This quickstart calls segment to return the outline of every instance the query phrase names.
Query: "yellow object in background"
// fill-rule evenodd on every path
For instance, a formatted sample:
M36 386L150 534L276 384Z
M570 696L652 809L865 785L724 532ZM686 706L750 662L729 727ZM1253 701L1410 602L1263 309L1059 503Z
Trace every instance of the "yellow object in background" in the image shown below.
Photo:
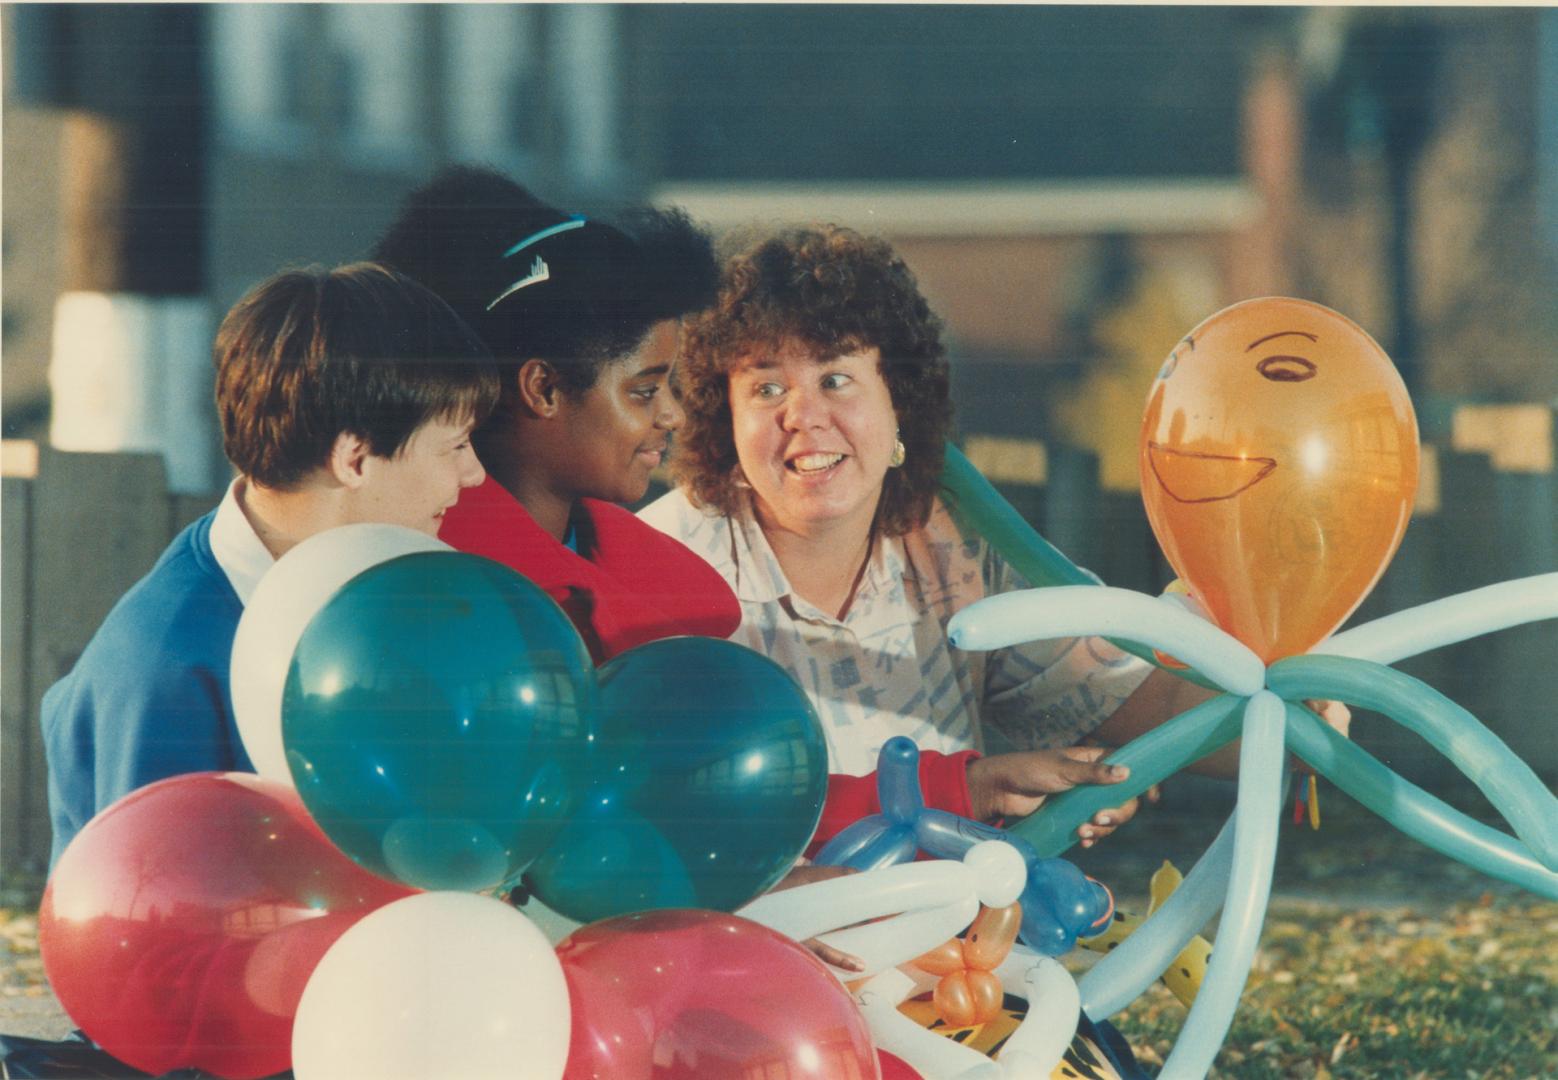
M1109 952L1124 940L1167 900L1184 879L1172 863L1166 860L1149 881L1149 908L1146 916L1116 908L1113 922L1103 933L1089 938L1078 938L1078 945L1096 952ZM1161 977L1164 983L1187 1008L1192 1005L1203 980L1213 945L1199 934L1188 943Z
M1162 976L1164 983L1187 1008L1193 1004L1206 972L1212 949L1211 945L1202 935L1197 935L1185 946ZM1148 916L1155 912L1182 883L1182 874L1166 859L1149 883L1149 903Z

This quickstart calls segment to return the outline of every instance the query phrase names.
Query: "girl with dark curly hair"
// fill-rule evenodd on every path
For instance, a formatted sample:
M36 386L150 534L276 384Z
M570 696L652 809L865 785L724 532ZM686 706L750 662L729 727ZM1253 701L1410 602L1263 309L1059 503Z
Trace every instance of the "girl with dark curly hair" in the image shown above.
M850 782L872 771L880 747L893 735L909 735L921 748L921 783L928 803L983 821L1031 813L1045 795L1085 783L1118 783L1127 771L1101 763L1104 748L1075 745L1096 732L1128 734L1168 716L1203 693L1096 638L1037 642L989 653L957 651L948 644L945 627L954 613L981 597L1028 586L979 536L963 534L937 496L943 448L951 420L948 368L939 325L906 265L884 241L828 224L736 239L714 307L688 322L681 372L687 419L672 462L680 486L639 515L702 554L733 585L744 614L735 638L781 663L808 693L822 718L836 779L813 847L859 816L875 811L874 785ZM1136 810L1134 800L1078 828L1085 847L1127 820ZM981 757L986 741L1011 751Z
M410 195L373 254L439 294L481 337L498 363L501 392L494 414L474 434L477 453L490 475L447 512L439 536L457 549L486 556L522 572L564 606L597 662L649 640L683 633L726 637L740 617L728 586L684 546L645 526L618 504L640 500L684 415L666 385L677 354L680 318L713 302L718 267L709 236L678 211L639 209L610 222L559 211L503 175L482 167L452 166Z

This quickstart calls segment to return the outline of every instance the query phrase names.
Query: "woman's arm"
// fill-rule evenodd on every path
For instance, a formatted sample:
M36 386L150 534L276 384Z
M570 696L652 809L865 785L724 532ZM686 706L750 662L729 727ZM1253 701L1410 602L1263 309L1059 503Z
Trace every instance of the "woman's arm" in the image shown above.
M969 750L949 755L922 750L919 760L920 789L926 806L987 823L1028 815L1037 809L1047 795L1060 793L1082 784L1115 784L1128 778L1130 769L1101 763L1106 747L1077 747L1054 750L1023 751L985 756ZM830 775L823 815L805 854L810 858L831 838L856 821L881 811L876 772L862 776ZM1089 846L1133 817L1138 803L1135 799L1100 813L1077 829L1084 846Z
M1092 738L1112 748L1122 746L1190 708L1214 697L1216 693L1180 678L1168 670L1160 669L1153 672L1117 710L1094 731ZM1186 767L1199 774L1221 778L1237 777L1240 746L1239 739L1228 744ZM1306 701L1305 705L1345 737L1349 733L1351 714L1346 704L1335 701Z

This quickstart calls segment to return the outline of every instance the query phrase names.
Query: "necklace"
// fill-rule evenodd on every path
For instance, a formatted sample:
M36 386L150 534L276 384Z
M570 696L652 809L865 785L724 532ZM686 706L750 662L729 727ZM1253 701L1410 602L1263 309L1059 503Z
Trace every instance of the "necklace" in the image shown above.
M864 556L850 586L843 603L838 612L836 617L841 621L845 618L854 601L871 560L877 529L876 522L874 518L866 539Z

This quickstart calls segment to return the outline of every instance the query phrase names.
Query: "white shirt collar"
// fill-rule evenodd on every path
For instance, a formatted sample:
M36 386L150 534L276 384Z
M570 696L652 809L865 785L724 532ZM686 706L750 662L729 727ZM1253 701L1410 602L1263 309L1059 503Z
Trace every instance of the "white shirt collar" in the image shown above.
M728 517L732 531L732 564L736 571L735 590L740 601L769 602L792 594L792 589L780 564L758 522L747 498L739 500L737 511Z
M736 571L734 590L742 602L768 602L785 599L797 613L814 620L843 625L836 617L822 611L795 593L755 515L749 498L740 502L737 512L729 516L732 532L732 561ZM851 611L857 610L861 598L879 590L889 589L906 575L908 568L901 552L901 543L889 538L875 537L864 576Z
M260 579L275 561L249 522L238 501L239 487L245 482L243 477L237 477L228 487L213 519L209 537L214 557L245 607Z

